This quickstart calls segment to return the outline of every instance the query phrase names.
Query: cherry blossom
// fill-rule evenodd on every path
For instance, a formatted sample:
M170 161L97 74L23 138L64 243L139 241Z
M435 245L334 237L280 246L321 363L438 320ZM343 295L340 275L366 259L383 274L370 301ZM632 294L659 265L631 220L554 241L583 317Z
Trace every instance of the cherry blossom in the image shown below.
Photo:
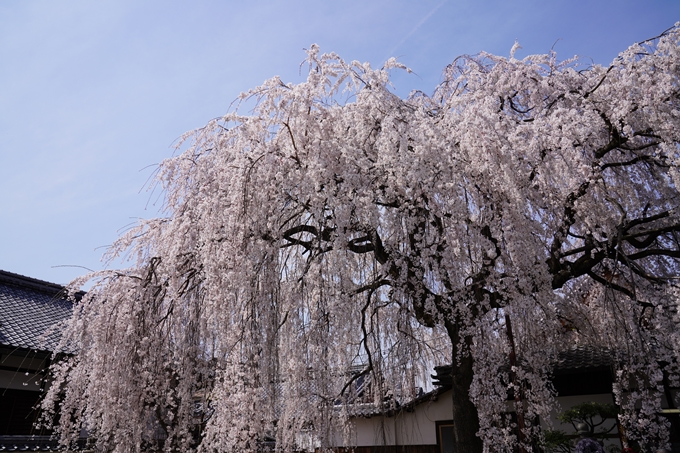
M654 39L629 47L608 67L558 59L554 53L515 59L516 44L508 58L487 54L460 57L445 69L443 81L430 96L416 91L403 100L391 91L390 73L407 69L392 58L380 69L310 47L306 82L289 84L276 77L242 95L243 106L184 136L177 155L162 162L156 179L165 197L164 217L139 222L110 248L107 258L128 257L129 268L92 273L72 283L74 290L90 279L95 285L78 304L61 346L76 353L53 365L54 382L43 404L66 444L85 429L101 450L138 451L162 438L165 450L247 451L274 441L278 451L291 451L307 441L324 448L351 441L352 419L366 404L381 412L395 411L429 380L433 365L452 363L453 413L456 452L512 451L518 443L528 452L541 431L530 420L547 417L555 402L549 374L557 351L579 344L610 350L619 374L615 391L630 438L662 446L667 439L665 424L657 415L667 383L678 385L680 341L678 302L680 142L679 30L677 26ZM517 413L516 424L505 416L508 394ZM358 382L370 382L359 396Z

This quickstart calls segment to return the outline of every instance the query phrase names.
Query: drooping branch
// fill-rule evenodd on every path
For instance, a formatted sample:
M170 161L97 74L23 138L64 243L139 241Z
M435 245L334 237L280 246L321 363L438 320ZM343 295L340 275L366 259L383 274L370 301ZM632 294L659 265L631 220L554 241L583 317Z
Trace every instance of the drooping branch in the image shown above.
M602 263L607 259L617 262L627 267L636 275L650 282L657 283L676 277L679 271L673 271L673 275L654 275L650 274L651 267L647 269L636 262L640 262L647 258L664 257L674 260L680 260L680 247L670 248L662 247L659 240L669 234L680 232L680 221L666 225L640 231L630 231L645 225L652 225L662 221L667 223L671 215L671 211L664 211L652 216L644 216L628 221L624 221L613 231L606 233L601 233L608 239L602 240L595 240L592 235L584 237L585 245L559 252L559 259L551 262L551 266L560 263L550 269L553 274L553 288L561 288L567 281L587 275L597 281L634 299L634 294L628 289L598 276L592 269ZM574 261L569 261L564 258L576 255L581 255ZM666 244L678 244L673 241L665 241ZM630 251L631 247L637 250Z
M607 70L596 67L577 71L548 54L519 60L487 55L461 58L448 68L443 82L432 97L421 94L400 100L389 87L389 68L377 70L311 49L309 79L295 87L275 78L249 93L258 101L248 116L231 114L195 134L190 150L162 164L160 181L167 190L167 221L153 223L116 245L117 256L128 251L139 257L135 268L115 275L89 293L68 336L83 353L58 374L51 401L62 410L62 431L76 439L84 425L102 441L101 449L139 450L145 435L140 428L156 417L167 433L167 450L255 451L262 440L275 437L278 451L294 450L301 431L323 449L331 447L344 427L337 404L359 378L371 372L396 394L414 384L407 373L421 373L436 361L451 361L455 452L512 449L491 425L507 407L506 363L517 367L509 382L532 385L519 402L529 415L550 416L549 393L542 376L547 353L574 337L602 345L610 341L629 351L642 376L661 349L647 345L669 345L666 359L678 357L676 278L680 275L680 226L677 183L679 117L673 115L679 99L676 69L680 29L675 29L658 49L631 49ZM198 393L210 400L215 413L193 440L191 409ZM503 315L512 315L516 355L508 360ZM629 394L631 418L643 407L658 412L654 404L639 405ZM365 360L360 372L348 377L347 366ZM525 424L527 451L536 430ZM425 359L420 352L437 351Z

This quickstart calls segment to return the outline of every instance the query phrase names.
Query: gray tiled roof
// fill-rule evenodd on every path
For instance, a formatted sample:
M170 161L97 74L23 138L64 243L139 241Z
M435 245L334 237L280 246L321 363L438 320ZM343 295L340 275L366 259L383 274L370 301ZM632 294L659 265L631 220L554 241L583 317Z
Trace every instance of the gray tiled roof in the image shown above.
M597 368L608 367L614 364L614 358L612 352L604 348L599 348L591 346L577 345L559 352L553 366L553 374L578 373ZM401 411L412 411L418 404L437 400L439 396L451 388L452 380L451 375L452 365L435 366L435 375L432 376L435 389L399 406L385 410L380 410L373 404L354 405L349 412L354 417L370 417L380 415L391 416ZM501 367L507 370L507 364Z
M606 367L614 364L614 358L612 352L608 349L582 345L578 345L570 348L559 353L554 366L554 372L577 371L583 369Z
M3 271L0 271L0 345L18 348L47 351L53 351L57 346L59 339L59 333L51 328L58 323L69 318L72 313L72 303L64 298L64 288L58 285Z
M614 354L608 349L585 345L576 345L559 352L553 364L552 370L554 374L575 373L581 372L584 370L603 367L608 367L614 364ZM452 365L435 366L435 373L432 377L434 386L450 386L452 383L451 379ZM501 366L501 370L508 371L508 364Z

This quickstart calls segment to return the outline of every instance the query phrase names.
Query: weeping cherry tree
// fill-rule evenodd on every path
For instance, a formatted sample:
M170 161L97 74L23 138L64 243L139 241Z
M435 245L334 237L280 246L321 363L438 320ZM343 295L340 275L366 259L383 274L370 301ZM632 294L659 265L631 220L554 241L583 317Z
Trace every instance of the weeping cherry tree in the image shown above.
M667 385L680 386L679 266L680 254L680 147L680 28L676 27L654 39L629 47L609 67L580 65L577 59L559 61L554 53L517 59L485 54L460 57L445 69L442 82L430 96L416 91L403 100L391 91L390 72L407 70L392 58L380 69L309 49L307 81L293 85L275 77L241 96L246 105L183 137L180 154L161 163L157 180L164 192L164 217L141 222L110 247L109 258L128 257L130 268L97 272L73 283L74 288L91 279L95 285L77 305L62 346L78 352L53 366L54 381L43 405L65 444L85 428L100 449L140 451L160 439L166 451L248 451L273 441L278 451L351 444L357 382L370 382L361 402L381 411L393 411L429 380L433 365L451 364L455 452L529 451L542 433L530 420L548 417L555 397L550 383L551 364L559 350L578 344L608 350L617 368L616 399L629 438L660 447L667 441L667 423L657 415ZM516 425L503 418L509 394L518 416Z

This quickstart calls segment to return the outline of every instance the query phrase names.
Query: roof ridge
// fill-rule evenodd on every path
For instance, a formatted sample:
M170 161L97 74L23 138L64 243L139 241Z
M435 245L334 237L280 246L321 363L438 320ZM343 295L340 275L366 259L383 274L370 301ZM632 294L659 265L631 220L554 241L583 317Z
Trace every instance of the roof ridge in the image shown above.
M49 294L55 297L59 296L61 298L66 299L67 293L66 287L62 285L41 280L2 270L0 270L0 284L4 284L26 288L28 288Z

